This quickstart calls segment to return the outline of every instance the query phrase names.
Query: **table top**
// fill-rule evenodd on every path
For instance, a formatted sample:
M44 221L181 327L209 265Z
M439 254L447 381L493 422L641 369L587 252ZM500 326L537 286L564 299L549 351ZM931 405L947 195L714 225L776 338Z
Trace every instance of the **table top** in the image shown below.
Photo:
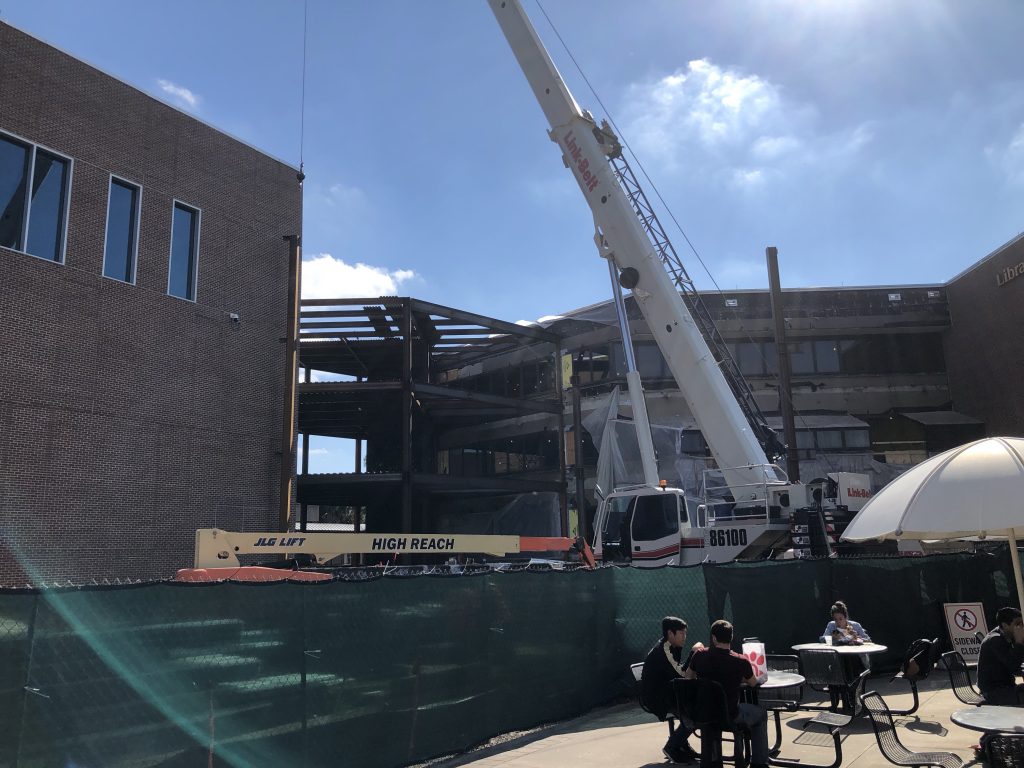
M954 723L968 729L982 731L1017 732L1024 732L1024 708L1009 706L981 705L983 706L965 708L951 712L950 719Z
M883 652L887 650L887 646L872 642L866 642L860 645L830 645L825 643L815 642L792 645L792 649L797 651L804 650L834 650L841 654L873 654Z
M767 674L767 680L760 683L758 687L762 689L768 689L790 687L794 687L804 684L805 680L804 676L797 673L771 670Z

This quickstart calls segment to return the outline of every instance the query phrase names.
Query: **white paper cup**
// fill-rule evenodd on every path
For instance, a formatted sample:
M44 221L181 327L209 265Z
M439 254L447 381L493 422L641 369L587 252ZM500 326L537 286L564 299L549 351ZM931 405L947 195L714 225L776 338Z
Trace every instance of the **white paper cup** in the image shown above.
M831 646L832 644L833 639L831 635L828 635L823 637L825 644L826 644Z

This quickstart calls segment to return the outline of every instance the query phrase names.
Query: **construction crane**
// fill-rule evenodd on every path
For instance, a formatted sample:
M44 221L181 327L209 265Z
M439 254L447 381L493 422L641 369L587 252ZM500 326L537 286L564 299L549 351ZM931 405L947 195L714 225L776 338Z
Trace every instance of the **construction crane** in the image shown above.
M601 502L595 522L595 555L607 560L615 548L619 556L644 565L728 560L789 542L789 512L822 501L809 496L807 486L789 482L783 470L768 460L765 445L775 455L782 446L769 428L704 305L622 153L622 145L606 121L599 125L589 112L582 110L568 89L518 0L487 0L549 124L548 136L557 144L593 214L597 248L620 285L630 291L722 473L725 482L715 489L705 473L704 500L688 499L682 491L652 482L652 467L656 467L642 392L632 363L627 377L645 472L645 485L613 492ZM617 285L616 302L627 350L630 344Z

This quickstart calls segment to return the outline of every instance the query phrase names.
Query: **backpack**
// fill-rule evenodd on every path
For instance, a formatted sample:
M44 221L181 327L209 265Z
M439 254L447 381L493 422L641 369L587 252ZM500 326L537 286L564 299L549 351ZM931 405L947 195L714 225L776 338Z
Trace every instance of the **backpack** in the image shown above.
M905 653L901 668L901 674L906 680L916 681L927 677L931 671L931 654L933 641L926 638L920 638L912 642Z

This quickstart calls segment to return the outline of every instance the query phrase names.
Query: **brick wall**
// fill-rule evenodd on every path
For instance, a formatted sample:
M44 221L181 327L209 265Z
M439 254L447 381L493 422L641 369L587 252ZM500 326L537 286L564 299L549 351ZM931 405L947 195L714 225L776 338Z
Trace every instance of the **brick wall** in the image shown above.
M282 237L301 231L301 194L295 170L0 22L0 129L74 159L65 264L56 264L0 247L0 584L64 579L161 578L191 563L196 527L260 530L276 528L285 355L288 249ZM143 187L136 285L101 277L109 175L113 173ZM196 303L166 295L173 199L202 209Z
M1024 238L1017 238L951 282L947 289L950 310L951 326L946 337L946 353L950 390L955 409L984 420L989 436L1024 436L1024 401L1020 396L1020 384L1024 377L1024 356L1020 330L1024 325L1024 273L1005 281L1007 268L1012 276L1024 262Z

